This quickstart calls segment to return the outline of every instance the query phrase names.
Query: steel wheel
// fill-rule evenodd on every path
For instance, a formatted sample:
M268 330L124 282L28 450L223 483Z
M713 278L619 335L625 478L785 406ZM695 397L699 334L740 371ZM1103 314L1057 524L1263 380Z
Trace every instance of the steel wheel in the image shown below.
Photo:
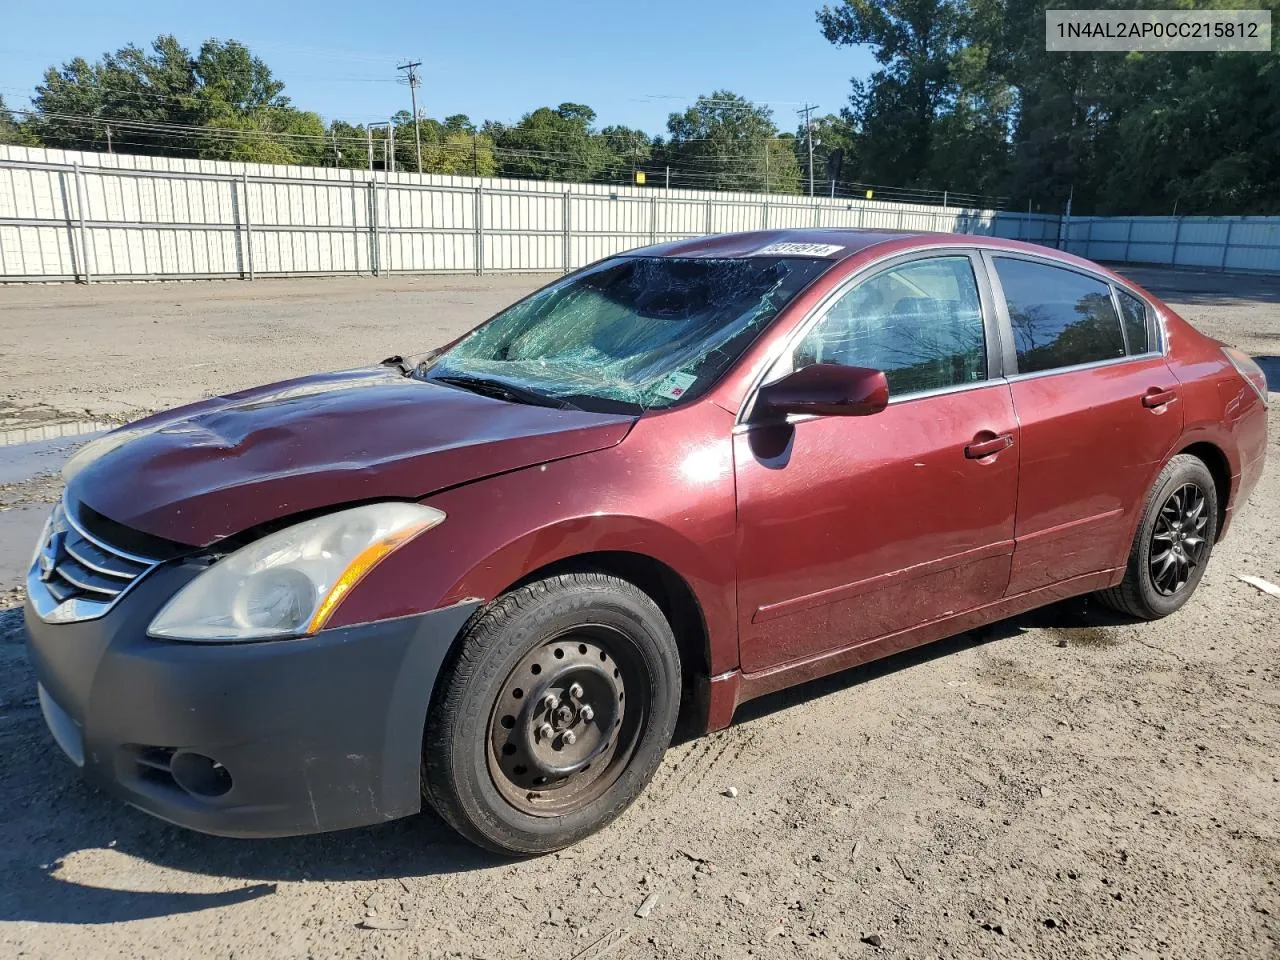
M1160 509L1153 529L1148 561L1152 584L1162 596L1173 596L1185 587L1204 560L1208 544L1206 531L1209 519L1205 492L1195 483L1184 483L1170 495Z
M488 764L491 779L505 800L521 812L537 816L560 816L592 801L618 779L634 750L649 707L647 700L648 683L631 640L618 630L601 625L582 625L527 652L505 680L490 717Z

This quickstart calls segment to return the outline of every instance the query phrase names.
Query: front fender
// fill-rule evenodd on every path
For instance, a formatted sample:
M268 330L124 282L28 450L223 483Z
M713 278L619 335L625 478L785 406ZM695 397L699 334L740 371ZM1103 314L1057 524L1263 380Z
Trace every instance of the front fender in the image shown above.
M666 565L686 582L699 605L708 633L712 674L735 668L738 663L736 624L736 511L728 415L710 404L643 419L620 446L508 473L447 491L423 501L444 511L449 519L384 559L341 603L329 625L338 626L418 613L466 600L490 601L535 570L578 556L605 551L640 554ZM710 419L715 429L690 429L689 419Z

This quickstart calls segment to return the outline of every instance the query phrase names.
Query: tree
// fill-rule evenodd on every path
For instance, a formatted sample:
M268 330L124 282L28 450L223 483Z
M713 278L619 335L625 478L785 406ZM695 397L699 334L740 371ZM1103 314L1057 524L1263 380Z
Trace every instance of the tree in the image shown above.
M861 164L864 177L874 182L897 184L924 184L933 158L933 124L945 101L951 79L951 61L960 44L962 16L959 3L949 0L845 0L837 6L826 6L817 13L818 22L826 39L837 46L870 45L880 68L866 81L854 80L850 104L862 130Z
M203 157L277 163L315 162L323 153L323 126L317 115L295 109L265 63L237 41L207 40L194 58L173 36L162 35L152 43L150 53L130 44L92 64L80 57L47 72L32 101L38 117L33 125L46 146L105 151L108 125L112 128L112 147L120 152Z
M871 182L1008 196L1059 211L1071 196L1075 211L1090 213L1267 213L1280 211L1280 46L1267 53L1049 53L1044 49L1043 28L1047 0L843 0L818 12L818 24L831 43L870 45L881 67L868 80L856 82L847 115L855 130L860 176ZM1233 7L1227 0L1173 0L1176 8ZM1261 7L1280 9L1278 0L1262 0ZM1143 7L1167 5L1144 0ZM1116 0L1103 6L1125 7Z
M496 144L499 171L502 176L518 178L588 181L601 179L618 164L604 138L593 131L596 112L586 105L566 102L555 108L543 107L524 115L516 125L510 127L486 124L485 131Z
M830 189L826 176L827 159L837 148L843 152L839 182L848 184L862 180L859 154L859 144L854 118L847 109L840 114L831 114L812 118L810 123L814 144L814 175L816 192L822 193ZM802 121L797 128L794 140L795 157L803 179L803 191L808 192L808 133Z
M27 125L19 122L6 104L3 95L0 93L0 144L28 145L33 146L39 145L38 141L32 134Z
M781 138L769 108L755 104L728 90L719 90L706 97L701 97L686 112L670 114L668 121L669 138L665 145L665 154L672 168L672 185L691 188L757 192L800 192L800 172L790 138Z

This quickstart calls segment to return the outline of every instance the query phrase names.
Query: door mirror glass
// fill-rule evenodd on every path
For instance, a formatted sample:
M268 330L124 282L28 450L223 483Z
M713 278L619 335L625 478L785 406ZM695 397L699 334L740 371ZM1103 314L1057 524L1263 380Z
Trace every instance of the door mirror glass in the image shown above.
M868 368L821 363L807 366L759 389L752 415L754 421L784 417L788 414L830 416L863 416L879 413L888 405L889 393L885 372Z

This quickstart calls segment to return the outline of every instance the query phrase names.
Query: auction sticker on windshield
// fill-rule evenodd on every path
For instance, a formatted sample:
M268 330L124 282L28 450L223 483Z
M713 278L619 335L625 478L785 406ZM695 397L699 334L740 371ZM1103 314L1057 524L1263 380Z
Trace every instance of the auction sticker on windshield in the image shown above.
M697 379L696 375L681 371L673 371L657 384L655 390L659 395L672 399L679 399Z

